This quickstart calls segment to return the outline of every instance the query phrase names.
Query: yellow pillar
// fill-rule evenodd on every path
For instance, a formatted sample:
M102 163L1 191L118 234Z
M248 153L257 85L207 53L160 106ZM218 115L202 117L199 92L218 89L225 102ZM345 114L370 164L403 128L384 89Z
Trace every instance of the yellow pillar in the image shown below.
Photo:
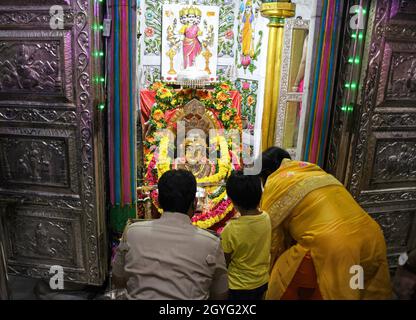
M264 103L262 125L262 151L274 145L275 131L275 127L279 97L281 65L283 44L284 22L285 18L293 17L295 14L295 4L291 3L288 1L280 1L278 2L264 2L261 7L261 12L262 16L266 17L270 20L268 25L269 33L267 59L266 74L264 94Z

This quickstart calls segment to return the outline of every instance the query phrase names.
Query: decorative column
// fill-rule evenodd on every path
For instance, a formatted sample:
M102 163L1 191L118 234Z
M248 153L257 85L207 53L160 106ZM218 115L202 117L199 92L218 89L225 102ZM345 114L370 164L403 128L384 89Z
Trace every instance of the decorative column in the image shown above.
M284 27L284 18L294 17L296 5L287 1L276 1L272 2L264 1L261 7L261 14L270 20L268 25L269 33L267 59L266 74L264 94L264 102L262 126L262 151L274 145L275 129L276 120L280 86L281 61L282 55Z

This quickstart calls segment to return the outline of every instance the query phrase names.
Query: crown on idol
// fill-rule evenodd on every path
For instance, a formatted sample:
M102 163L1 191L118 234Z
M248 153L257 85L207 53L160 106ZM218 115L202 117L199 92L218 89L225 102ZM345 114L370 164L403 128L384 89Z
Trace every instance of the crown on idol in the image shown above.
M199 135L197 134L192 134L187 137L186 137L185 141L185 145L186 147L192 145L197 146L201 146L206 147L206 140Z
M189 15L201 16L201 10L196 7L190 6L191 7L186 7L180 10L179 14L180 16L181 17Z

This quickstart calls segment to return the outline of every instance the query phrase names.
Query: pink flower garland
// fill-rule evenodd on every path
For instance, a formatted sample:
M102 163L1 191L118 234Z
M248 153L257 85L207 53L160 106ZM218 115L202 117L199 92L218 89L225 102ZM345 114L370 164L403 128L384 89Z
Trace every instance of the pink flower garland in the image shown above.
M191 220L194 224L198 221L204 221L208 219L213 218L224 213L227 208L231 205L231 201L232 200L228 199L226 200L220 201L211 211L193 216Z

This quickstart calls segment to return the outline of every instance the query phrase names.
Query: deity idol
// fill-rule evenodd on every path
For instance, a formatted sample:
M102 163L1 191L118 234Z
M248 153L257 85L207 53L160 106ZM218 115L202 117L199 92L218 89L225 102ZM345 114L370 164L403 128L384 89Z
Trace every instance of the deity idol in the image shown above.
M184 24L180 31L185 37L183 41L183 47L184 69L194 66L196 57L200 54L202 50L202 46L200 41L197 37L202 35L202 31L200 30L198 26L201 20L201 11L197 8L191 6L191 7L180 10L180 21Z
M253 36L253 29L252 24L254 19L254 15L252 9L252 0L247 0L245 4L244 12L242 20L243 24L242 35L242 50L243 60L245 56L246 57L253 57L254 55L252 36Z
M193 134L185 139L185 157L184 161L180 164L176 164L176 168L184 169L192 172L197 179L199 179L215 174L215 167L210 164L207 156L207 152L208 148L206 140L204 137L198 134Z

